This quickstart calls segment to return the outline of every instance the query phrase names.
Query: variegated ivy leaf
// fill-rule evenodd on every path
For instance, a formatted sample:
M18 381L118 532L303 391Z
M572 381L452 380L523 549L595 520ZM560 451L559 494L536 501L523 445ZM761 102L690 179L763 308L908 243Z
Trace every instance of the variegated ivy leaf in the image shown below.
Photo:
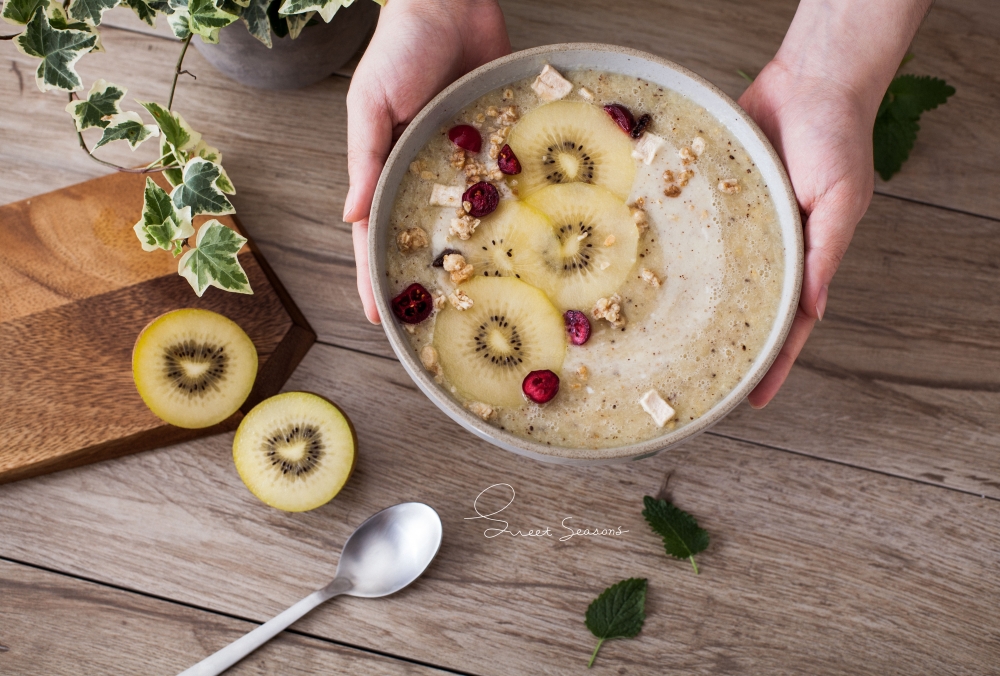
M286 16L302 14L308 12L317 12L328 24L336 12L342 7L346 7L352 5L355 0L284 0L279 10L279 14Z
M317 12L314 11L310 11L303 14L290 15L285 17L287 24L290 38L295 39L299 36L304 28Z
M70 0L67 11L70 18L87 23L94 26L100 25L104 12L117 6L120 0Z
M191 220L191 207L177 209L169 195L148 176L146 182L142 219L134 225L134 230L145 251L152 251L162 249L173 252L176 257L182 250L182 242L195 233Z
M219 215L234 213L235 209L223 193L218 181L223 175L221 166L197 157L189 161L183 170L183 182L176 186L170 194L175 205L179 208L190 206L194 215L206 214ZM226 187L232 188L231 183Z
M62 6L55 2L50 2L45 8L45 12L51 26L58 30L66 30L70 29L77 30L89 33L97 37L94 47L89 51L94 52L103 52L104 49L102 45L100 36L95 27L82 21L71 20L65 12Z
M95 149L116 140L126 140L133 151L147 138L159 136L159 128L155 125L145 125L137 112L127 111L112 116L100 140L95 144Z
M65 109L73 116L78 132L91 127L104 128L108 126L108 121L111 116L121 113L119 103L127 90L109 83L102 79L98 79L93 85L86 99L69 102Z
M241 17L247 27L249 33L269 48L272 48L271 29L270 22L268 16L268 8L272 0L250 0L249 4L242 13Z
M170 6L174 11L167 19L176 37L184 39L193 33L199 35L205 43L217 43L220 29L232 23L238 19L238 15L223 10L216 6L214 0L170 0Z
M126 6L132 9L139 19L151 26L155 26L156 9L144 0L121 0L121 4Z
M26 25L31 19L39 8L43 8L48 5L49 0L7 0L0 15L6 22L16 25Z
M248 279L238 260L237 253L247 240L231 229L224 226L217 220L213 219L206 222L199 228L195 246L181 257L178 266L179 274L187 279L199 298L210 285L228 291L239 293L252 294Z
M171 112L156 102L138 102L151 114L163 133L160 145L160 152L161 156L157 163L160 166L172 166L183 167L191 155L192 149L196 148L201 141L201 134L195 131L187 124L179 113ZM163 174L174 187L183 181L182 169L166 169Z
M40 58L41 62L36 71L36 83L39 89L44 92L50 89L58 89L66 91L76 91L82 88L82 83L74 66L83 55L93 49L97 42L97 36L82 30L68 29L59 31L53 27L44 13L36 11L27 24L24 32L17 36L14 41L19 51L29 56Z
M187 158L196 157L200 157L218 165L220 170L220 176L217 182L218 187L225 193L231 195L236 193L235 189L227 173L222 165L222 154L218 149L208 145L204 140L200 140Z

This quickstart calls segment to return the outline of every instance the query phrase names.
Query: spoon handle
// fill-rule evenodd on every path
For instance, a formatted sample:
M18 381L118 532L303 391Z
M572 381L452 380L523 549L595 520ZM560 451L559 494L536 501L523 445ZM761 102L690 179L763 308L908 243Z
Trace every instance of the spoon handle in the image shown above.
M307 596L267 622L186 670L178 676L216 676L267 642L317 606L332 597L346 591L341 586L332 584Z

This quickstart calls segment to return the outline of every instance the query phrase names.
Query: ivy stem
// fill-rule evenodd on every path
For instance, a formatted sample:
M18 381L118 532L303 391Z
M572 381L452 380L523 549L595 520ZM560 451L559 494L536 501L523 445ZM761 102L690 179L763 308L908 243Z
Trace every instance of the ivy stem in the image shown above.
M82 131L76 130L76 133L80 147L85 151L90 159L100 164L114 169L121 172L141 174L154 173L160 172L166 169L175 168L170 166L150 168L151 167L141 168L135 168L123 167L103 160L94 156L88 147L82 135ZM75 95L70 92L69 97L70 102L75 100Z
M178 79L182 71L182 65L189 45L192 39L194 34L192 33L185 38L184 43L175 67L175 71L168 101L167 109L171 111Z
M598 641L587 665L588 669L591 668L597 655L600 648L604 641L604 639L602 638L598 640Z

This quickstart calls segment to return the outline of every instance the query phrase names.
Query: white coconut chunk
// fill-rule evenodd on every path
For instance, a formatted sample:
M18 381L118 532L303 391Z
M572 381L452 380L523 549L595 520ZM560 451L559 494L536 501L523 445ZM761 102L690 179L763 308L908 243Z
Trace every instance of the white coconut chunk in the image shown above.
M657 426L662 428L674 415L675 411L659 394L655 389L647 391L640 399L639 403L645 412L651 416Z
M440 184L434 184L429 203L435 205L458 208L462 206L462 201L463 189L459 186L447 186Z
M641 160L647 165L651 164L658 150L666 142L663 138L651 133L646 132L638 141L632 153L633 158Z
M541 72L531 86L540 99L546 102L561 99L568 95L573 89L573 84L563 77L557 70L546 64Z

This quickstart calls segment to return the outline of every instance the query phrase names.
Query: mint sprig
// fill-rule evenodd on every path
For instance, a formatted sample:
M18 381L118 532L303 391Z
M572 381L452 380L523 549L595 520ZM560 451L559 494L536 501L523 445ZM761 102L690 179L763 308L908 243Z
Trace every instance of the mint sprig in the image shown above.
M707 549L709 543L709 536L706 530L699 527L694 517L664 500L645 496L642 514L653 530L662 537L666 553L678 559L689 559L696 574L700 573L693 556Z
M875 169L884 180L888 180L901 169L902 164L907 160L915 142L919 127L918 123L922 113L933 109L944 103L957 91L942 79L926 76L902 75L893 79L881 102L873 127L873 145Z
M587 666L591 667L604 641L617 638L633 638L641 631L645 617L644 607L647 587L647 578L629 578L621 581L605 589L589 606L586 612L585 621L587 627L598 640Z

